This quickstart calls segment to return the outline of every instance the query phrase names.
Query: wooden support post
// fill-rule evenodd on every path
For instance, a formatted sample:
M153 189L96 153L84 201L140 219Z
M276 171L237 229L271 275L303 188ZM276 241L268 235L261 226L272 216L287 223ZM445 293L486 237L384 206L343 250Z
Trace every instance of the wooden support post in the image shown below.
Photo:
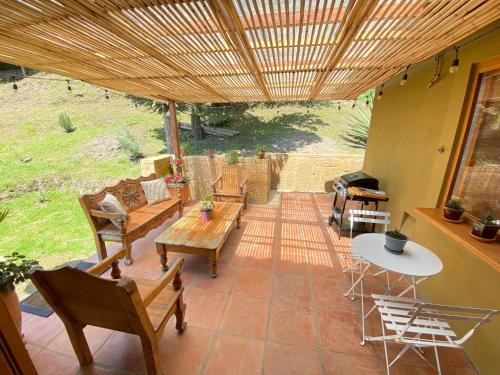
M170 121L170 136L173 152L176 158L180 158L180 147L178 129L178 125L176 113L176 106L175 101L169 101L168 107L169 105Z

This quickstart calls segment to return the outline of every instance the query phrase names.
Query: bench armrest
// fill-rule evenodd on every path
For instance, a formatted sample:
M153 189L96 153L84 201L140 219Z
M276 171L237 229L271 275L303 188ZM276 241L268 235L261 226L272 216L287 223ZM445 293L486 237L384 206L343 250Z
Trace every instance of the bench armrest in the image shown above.
M174 281L174 289L179 289L183 286L180 280L180 275L182 267L185 259L181 258L176 260L166 273L159 279L156 286L144 297L143 302L146 307L157 297L174 278L177 278Z
M89 268L86 272L93 275L97 276L99 275L110 267L113 263L119 259L123 258L126 254L126 250L122 249L116 253L112 256L107 258L93 266Z
M120 229L121 233L126 233L126 227L128 219L128 215L124 215L119 213L111 213L92 209L89 212L91 216L104 219L113 220L117 221L120 225Z
M216 193L216 186L222 178L222 174L220 175L213 181L211 185L214 193L215 191Z

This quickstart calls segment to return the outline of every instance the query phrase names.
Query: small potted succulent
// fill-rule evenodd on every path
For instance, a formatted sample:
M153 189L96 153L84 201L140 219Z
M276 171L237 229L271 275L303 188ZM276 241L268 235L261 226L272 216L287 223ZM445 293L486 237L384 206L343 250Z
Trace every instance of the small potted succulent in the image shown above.
M488 213L484 216L483 220L477 220L473 225L472 230L472 234L475 236L488 241L494 241L499 228L500 228L500 220L496 219L493 215Z
M225 156L226 156L226 160L228 164L234 165L238 163L239 159L239 155L238 151L234 150L230 150L232 151L227 152Z
M208 196L201 201L201 209L200 207L201 215L201 219L203 223L205 223L210 220L211 220L213 214L214 208L212 197Z
M385 248L390 252L396 254L402 254L405 246L408 240L408 237L400 232L400 229L393 229L395 230L385 231L385 243L386 241Z
M447 201L444 206L444 218L450 220L450 221L459 222L461 221L461 217L464 211L464 209L460 200L453 198Z
M258 159L263 159L265 158L265 154L266 150L264 146L260 145L262 146L258 146L257 151L257 155Z

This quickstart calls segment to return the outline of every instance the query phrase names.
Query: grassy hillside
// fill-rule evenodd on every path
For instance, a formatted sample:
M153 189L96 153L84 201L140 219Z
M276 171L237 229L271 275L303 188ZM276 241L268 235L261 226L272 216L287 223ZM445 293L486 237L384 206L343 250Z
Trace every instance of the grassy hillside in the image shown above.
M147 156L155 155L165 150L160 116L140 107L136 108L125 97L113 95L106 101L104 91L87 84L72 82L72 91L66 90L66 82L35 79L26 79L18 82L19 90L14 91L11 84L0 84L0 207L8 207L12 212L0 226L0 256L16 251L40 260L43 266L49 267L70 260L81 258L94 252L95 248L91 232L77 200L80 191L96 189L124 177L139 176L139 165L129 161L126 154L118 149L115 135L126 128L139 139L143 153ZM204 152L208 147L220 150L240 149L252 154L258 144L263 144L270 150L294 152L307 145L322 152L321 144L327 143L328 152L360 152L339 142L339 134L345 130L344 110L329 108L315 108L308 110L294 105L277 109L256 108L248 113L238 126L240 136L225 140L209 138L199 142L190 142L188 134L182 134L183 140L191 143L191 153ZM58 125L58 115L63 112L69 114L77 130L72 133L64 133ZM51 75L37 74L38 78L55 78ZM180 115L181 121L188 121L187 115Z

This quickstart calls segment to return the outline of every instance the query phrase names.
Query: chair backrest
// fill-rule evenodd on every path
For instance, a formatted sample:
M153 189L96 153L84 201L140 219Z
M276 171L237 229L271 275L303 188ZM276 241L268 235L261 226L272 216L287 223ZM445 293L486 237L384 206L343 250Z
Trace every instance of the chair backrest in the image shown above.
M154 334L153 326L147 314L136 285L134 281L126 278L115 280L104 279L87 273L81 270L67 266L58 269L49 271L41 270L30 271L30 278L47 302L64 322L81 323L124 332L137 334L141 333Z
M396 331L399 338L407 338L411 341L431 342L442 347L461 347L475 332L480 326L491 321L495 315L499 314L500 310L457 306L437 304L415 299L402 297L372 294L375 303L388 329ZM456 334L449 323L453 321L460 321L464 323L469 323L473 326L461 337ZM463 330L466 325L462 325Z
M237 164L229 164L227 163L222 166L221 177L222 175L221 182L221 189L225 192L229 192L237 194L241 193L240 192L240 186L242 182L243 178L243 174L242 167Z
M390 221L389 219L391 215L390 212L377 211L361 210L357 210L349 209L350 234L351 241L352 240L354 224L357 222L363 223L380 224L384 224L384 231L387 231Z

